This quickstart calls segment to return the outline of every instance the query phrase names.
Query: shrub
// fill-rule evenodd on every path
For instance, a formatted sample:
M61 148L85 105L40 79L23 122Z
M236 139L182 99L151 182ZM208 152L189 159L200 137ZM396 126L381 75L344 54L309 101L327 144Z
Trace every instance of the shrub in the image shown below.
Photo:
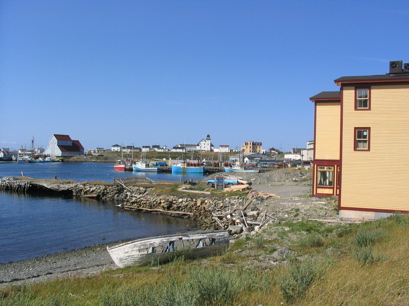
M408 224L409 222L409 215L405 215L401 214L398 213L391 216L390 219L397 224Z
M318 269L316 265L311 261L307 261L300 263L292 263L288 268L288 270L283 276L280 283L280 289L282 294L284 298L287 302L293 302L302 297L303 297L306 292L312 283L318 276Z
M360 247L364 247L373 245L375 242L379 240L385 236L385 234L384 230L380 228L376 229L364 228L360 229L355 236L353 241L356 246Z
M372 246L365 246L365 247L358 249L355 254L355 257L358 261L359 262L364 265L369 265L375 263L379 261L384 257L380 256L374 256L372 248Z
M317 233L313 233L311 234L301 238L299 242L300 246L305 247L319 247L324 245L324 241L322 237L318 234Z

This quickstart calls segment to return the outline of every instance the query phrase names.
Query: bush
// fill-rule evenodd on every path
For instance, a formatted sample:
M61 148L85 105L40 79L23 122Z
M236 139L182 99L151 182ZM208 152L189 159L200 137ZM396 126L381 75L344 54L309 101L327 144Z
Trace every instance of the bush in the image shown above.
M359 230L355 236L353 241L356 246L361 247L365 247L373 245L375 242L381 239L385 236L385 234L384 230L380 228L376 229L372 229L363 227L360 231Z
M288 302L293 302L302 297L303 297L306 292L312 283L317 277L319 275L317 266L311 261L307 261L300 263L292 263L289 267L287 272L283 276L281 280L280 287L281 292L284 298Z
M375 263L379 261L384 257L380 256L374 256L373 251L371 246L368 246L361 248L355 252L355 257L358 261L359 262L364 265L369 265Z
M396 223L397 224L408 224L409 222L409 217L408 217L409 215L397 214L395 214L390 217L392 221Z
M227 305L232 304L233 298L240 294L242 287L243 279L236 273L229 272L225 270L208 268L196 268L189 272L184 282L173 276L169 276L165 281L158 282L155 286L146 286L137 288L127 287L121 288L114 291L107 291L100 298L101 305L145 305L149 306L180 305Z
M322 237L318 234L317 233L313 233L309 235L308 235L305 237L301 238L299 242L300 246L305 247L319 247L324 245L324 241Z

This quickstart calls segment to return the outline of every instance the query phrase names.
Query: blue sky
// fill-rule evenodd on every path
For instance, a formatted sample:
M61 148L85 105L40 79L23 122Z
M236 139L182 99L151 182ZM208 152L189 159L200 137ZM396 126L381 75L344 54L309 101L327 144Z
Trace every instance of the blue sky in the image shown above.
M46 147L52 134L66 134L81 141L86 149L100 147L109 148L114 144L142 146L156 144L171 147L180 143L197 143L209 133L215 146L226 145L235 148L250 140L262 142L264 150L273 147L288 151L294 147L305 147L306 141L313 139L313 104L308 98L322 91L340 89L332 82L340 76L386 74L390 60L409 62L409 1L379 1L373 0L347 1L202 1L74 0L66 1L44 0L1 0L0 5L0 147L29 147L34 135L36 146Z

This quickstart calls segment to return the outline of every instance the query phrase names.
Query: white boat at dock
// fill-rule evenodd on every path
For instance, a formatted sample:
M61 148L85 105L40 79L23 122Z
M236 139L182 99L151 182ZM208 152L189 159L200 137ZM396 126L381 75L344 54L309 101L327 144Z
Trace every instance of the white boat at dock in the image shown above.
M230 173L242 173L246 172L257 173L259 172L259 169L258 168L248 167L238 165L234 165L229 167L224 167L224 171Z
M211 232L197 232L169 235L138 239L107 248L107 250L116 265L122 268L123 267L134 265L144 265L152 263L165 262L169 261L179 254L189 258L199 258L223 254L227 249L229 245L229 235L227 231L215 231Z

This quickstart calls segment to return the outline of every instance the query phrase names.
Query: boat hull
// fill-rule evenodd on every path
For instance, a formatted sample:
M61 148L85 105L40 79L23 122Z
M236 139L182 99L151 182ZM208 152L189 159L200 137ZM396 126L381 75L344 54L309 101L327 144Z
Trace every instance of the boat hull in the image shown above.
M157 167L156 163L151 163L142 161L138 161L133 164L133 171L140 172L157 172L158 170L158 165Z
M204 166L186 166L172 165L172 174L183 174L185 173L190 174L195 173L202 174L206 171L204 171Z
M133 171L140 172L157 172L158 170L158 168L157 167L149 168L140 168L136 166L133 166Z
M111 247L107 247L107 250L116 265L122 268L123 267L134 265L145 265L153 263L162 263L167 262L181 255L192 259L218 255L223 254L227 249L229 245L229 236L227 231L217 231L213 232L204 232L188 233L177 235L169 235L140 239L124 243Z
M225 172L232 173L245 173L243 172L252 173L257 173L260 171L257 169L248 169L238 168L224 167Z

